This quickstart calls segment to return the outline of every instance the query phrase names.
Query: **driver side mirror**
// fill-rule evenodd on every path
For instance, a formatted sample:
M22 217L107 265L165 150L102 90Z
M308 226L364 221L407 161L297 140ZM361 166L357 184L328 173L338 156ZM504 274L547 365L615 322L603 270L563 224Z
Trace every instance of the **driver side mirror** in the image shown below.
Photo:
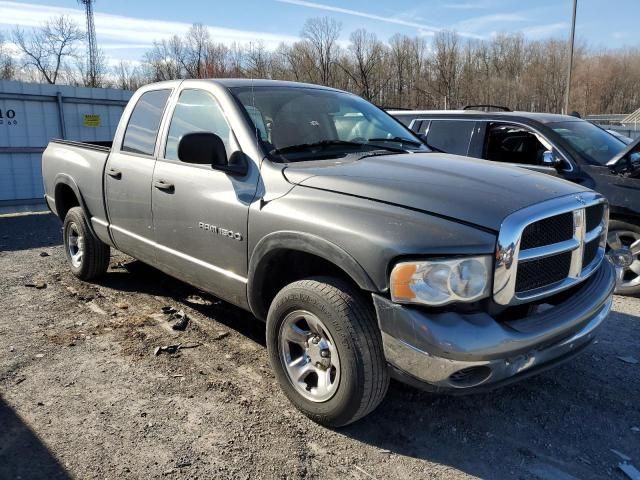
M178 146L178 157L182 162L195 164L210 165L214 169L224 171L231 174L241 175L245 175L247 171L247 162L244 156L241 152L236 152L229 158L223 141L219 136L211 132L195 132L185 134L180 140Z
M562 168L563 164L562 158L558 155L556 151L550 151L548 150L543 153L543 160L542 158L543 165L551 167L558 169Z

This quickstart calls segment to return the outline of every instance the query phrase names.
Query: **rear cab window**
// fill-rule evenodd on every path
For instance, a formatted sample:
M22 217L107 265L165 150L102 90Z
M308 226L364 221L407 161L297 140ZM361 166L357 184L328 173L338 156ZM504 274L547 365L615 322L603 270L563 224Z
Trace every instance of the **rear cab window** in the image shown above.
M135 106L129 119L125 132L121 152L153 156L154 152L159 128L168 99L171 93L170 89L148 91L142 94Z

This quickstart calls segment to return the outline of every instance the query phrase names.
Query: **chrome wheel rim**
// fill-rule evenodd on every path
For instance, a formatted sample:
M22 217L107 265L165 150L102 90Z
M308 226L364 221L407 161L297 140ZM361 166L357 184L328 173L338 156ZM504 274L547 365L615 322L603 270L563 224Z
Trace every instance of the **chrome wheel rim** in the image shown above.
M75 223L70 223L67 232L67 248L70 261L73 267L78 268L82 265L82 260L84 252L84 239L82 235L80 235L78 227Z
M335 395L340 381L340 363L338 353L332 337L323 323L316 315L304 310L297 310L288 314L282 322L279 333L279 339L280 359L290 382L303 397L311 401L319 403L328 401Z
M616 269L616 292L622 292L630 288L634 288L640 286L640 233L627 230L613 230L608 233L607 240L607 254L612 257L618 253L631 257L631 260L627 266L620 266L615 260L613 263Z

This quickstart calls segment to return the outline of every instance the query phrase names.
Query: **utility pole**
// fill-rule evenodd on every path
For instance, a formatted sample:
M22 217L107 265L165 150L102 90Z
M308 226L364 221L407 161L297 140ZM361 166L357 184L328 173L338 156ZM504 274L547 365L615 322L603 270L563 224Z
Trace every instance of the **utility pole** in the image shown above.
M569 114L570 100L570 95L572 78L573 62L574 53L575 33L576 20L577 6L577 0L573 0L573 4L572 21L570 34L569 41L569 55L568 62L567 81L565 93L564 106L564 114Z

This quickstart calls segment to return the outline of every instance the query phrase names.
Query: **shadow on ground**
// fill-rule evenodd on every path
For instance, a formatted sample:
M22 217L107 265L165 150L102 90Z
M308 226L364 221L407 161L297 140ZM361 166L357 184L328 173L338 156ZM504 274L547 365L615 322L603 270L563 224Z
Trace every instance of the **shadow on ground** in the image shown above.
M0 251L13 251L62 245L61 223L59 219L52 214L33 214L31 215L5 216L0 216Z
M265 346L265 330L264 323L259 321L250 313L170 276L148 265L136 260L117 264L118 268L112 269L96 282L101 285L115 290L159 296L168 297L175 301L191 308L203 315L231 328L260 345ZM188 300L191 295L196 295L207 301L208 305L193 302Z
M72 478L38 437L36 433L32 431L4 400L0 396L0 478L4 479L55 480Z

